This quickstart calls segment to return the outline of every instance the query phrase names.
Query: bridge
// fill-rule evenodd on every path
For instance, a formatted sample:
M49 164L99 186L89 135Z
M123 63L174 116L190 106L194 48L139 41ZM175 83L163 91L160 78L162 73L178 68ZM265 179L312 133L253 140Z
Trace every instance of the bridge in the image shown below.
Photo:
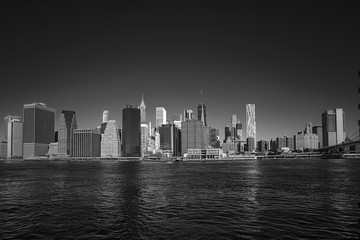
M346 140L340 144L324 147L323 147L317 150L320 152L325 153L360 153L360 146L359 131L358 131L352 135L351 136L346 138Z

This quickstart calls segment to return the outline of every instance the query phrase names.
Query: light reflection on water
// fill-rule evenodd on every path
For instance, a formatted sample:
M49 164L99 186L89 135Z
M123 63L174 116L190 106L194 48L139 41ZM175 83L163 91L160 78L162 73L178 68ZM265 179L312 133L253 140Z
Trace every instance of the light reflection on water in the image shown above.
M360 217L360 212L356 205L359 200L360 160L279 160L251 160L235 162L182 162L178 163L160 162L124 162L114 161L68 162L30 161L0 162L0 239L39 238L54 238L105 239L109 238L132 239L232 239L236 238L253 239L289 239L310 238L337 239L358 237L355 225Z

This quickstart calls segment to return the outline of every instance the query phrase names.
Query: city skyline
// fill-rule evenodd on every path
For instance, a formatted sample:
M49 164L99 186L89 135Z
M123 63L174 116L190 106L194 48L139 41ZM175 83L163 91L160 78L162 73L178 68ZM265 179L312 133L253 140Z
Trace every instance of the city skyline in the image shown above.
M259 2L243 4L241 8L211 3L205 5L167 4L123 5L119 7L89 4L85 6L48 5L24 4L20 6L10 3L3 8L4 30L0 76L6 89L2 92L3 99L10 99L1 105L0 113L3 118L9 115L22 116L23 105L30 102L43 102L55 110L55 130L59 128L60 112L65 109L75 110L79 128L94 128L100 124L103 108L109 109L112 118L121 124L122 109L129 103L140 105L142 92L145 96L147 120L155 126L155 108L160 105L166 109L168 120L174 114L182 114L185 109L192 109L196 117L200 90L203 90L203 102L206 106L207 125L219 129L220 139L224 139L224 126L228 125L231 115L236 114L241 123L245 123L246 103L256 104L256 138L268 140L285 135L292 135L303 129L305 123L312 122L314 126L321 125L321 114L328 109L342 108L346 114L346 133L349 137L358 130L359 109L357 110L360 62L359 36L358 31L360 21L355 7L351 5L274 3ZM3 128L0 128L0 135L4 136Z

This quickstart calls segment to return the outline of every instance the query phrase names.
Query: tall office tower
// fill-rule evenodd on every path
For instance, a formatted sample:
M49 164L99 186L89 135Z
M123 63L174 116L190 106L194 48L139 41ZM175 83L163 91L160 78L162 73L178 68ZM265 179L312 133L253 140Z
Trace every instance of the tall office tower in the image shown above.
M194 119L193 112L193 110L189 109L188 110L184 110L184 120L183 118L184 122L186 120L190 120Z
M306 122L304 133L307 134L312 134L312 124L313 123L309 122L307 124Z
M120 138L119 129L115 120L108 120L104 133L101 138L101 157L120 157L121 155L121 142Z
M211 147L216 148L220 148L220 144L219 129L211 128L210 133L210 143Z
M148 146L149 132L149 128L148 124L142 123L141 124L141 156L144 156L148 151Z
M334 110L329 110L325 111L322 115L323 139L323 146L330 146L342 143L345 139L345 114L342 108L337 108Z
M250 137L247 138L247 144L246 142L247 146L247 151L252 152L254 152L256 148L256 142L254 138Z
M231 116L231 137L234 142L236 139L236 134L237 136L236 131L237 117L235 114Z
M322 126L313 126L312 131L313 133L318 135L318 148L322 148L323 146L323 137Z
M164 124L166 124L166 110L162 107L156 107L156 128L158 128Z
M100 157L101 155L101 134L95 129L74 129L73 138L73 157Z
M18 116L15 116L9 115L5 117L4 120L4 140L7 141L8 137L8 123L9 123L13 120L15 119L20 120L22 119Z
M122 151L124 157L141 157L141 133L140 126L141 128L140 121L140 109L135 107L134 105L129 104L123 109L122 118L122 140L123 138L122 145L123 148Z
M242 123L239 122L239 120L236 124L236 135L239 141L243 141L242 127Z
M181 136L180 129L179 129L173 124L166 124L160 127L159 126L160 142L160 148L163 152L164 153L169 152L173 156L180 156L181 154Z
M201 120L202 121L204 126L207 126L206 115L206 107L204 103L202 101L202 90L201 92L201 97L200 104L198 106L198 120Z
M103 112L103 122L102 120L103 123L108 122L109 116L109 111L106 109L104 109Z
M60 117L58 135L58 155L63 156L71 156L72 154L72 149L73 133L76 128L77 130L77 122L76 118L75 111L73 111L63 110Z
M251 145L254 146L256 145L256 129L255 112L255 104L246 104L246 113L247 131L247 138L250 138L250 140L254 140L255 142Z
M140 118L141 123L145 123L146 121L146 106L144 100L144 95L142 92L142 98L141 103L139 109L140 107L140 117L141 119Z
M182 122L181 137L182 141L181 142L181 148L182 154L187 153L188 149L202 149L207 148L210 142L210 128L204 126L202 121L200 120L192 119L194 120L187 120Z
M47 107L44 103L34 103L30 104L24 104L23 115L23 158L33 158L41 156L46 156L50 142L54 142L54 138L55 110Z
M225 130L224 134L225 132L224 139L224 143L225 143L231 140L231 131L229 126L225 126Z
M8 124L8 130L7 137L8 135L7 144L7 157L8 159L21 158L23 157L23 124L21 120L17 119L13 119Z

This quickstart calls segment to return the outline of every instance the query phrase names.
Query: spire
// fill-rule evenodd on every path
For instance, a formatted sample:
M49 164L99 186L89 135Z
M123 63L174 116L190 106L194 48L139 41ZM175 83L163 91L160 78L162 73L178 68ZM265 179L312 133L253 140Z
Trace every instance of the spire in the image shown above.
M142 91L142 102L144 102L144 95Z
M201 96L200 100L201 105L202 103L202 99L203 101L202 96L202 90L200 91L201 95L200 98Z

